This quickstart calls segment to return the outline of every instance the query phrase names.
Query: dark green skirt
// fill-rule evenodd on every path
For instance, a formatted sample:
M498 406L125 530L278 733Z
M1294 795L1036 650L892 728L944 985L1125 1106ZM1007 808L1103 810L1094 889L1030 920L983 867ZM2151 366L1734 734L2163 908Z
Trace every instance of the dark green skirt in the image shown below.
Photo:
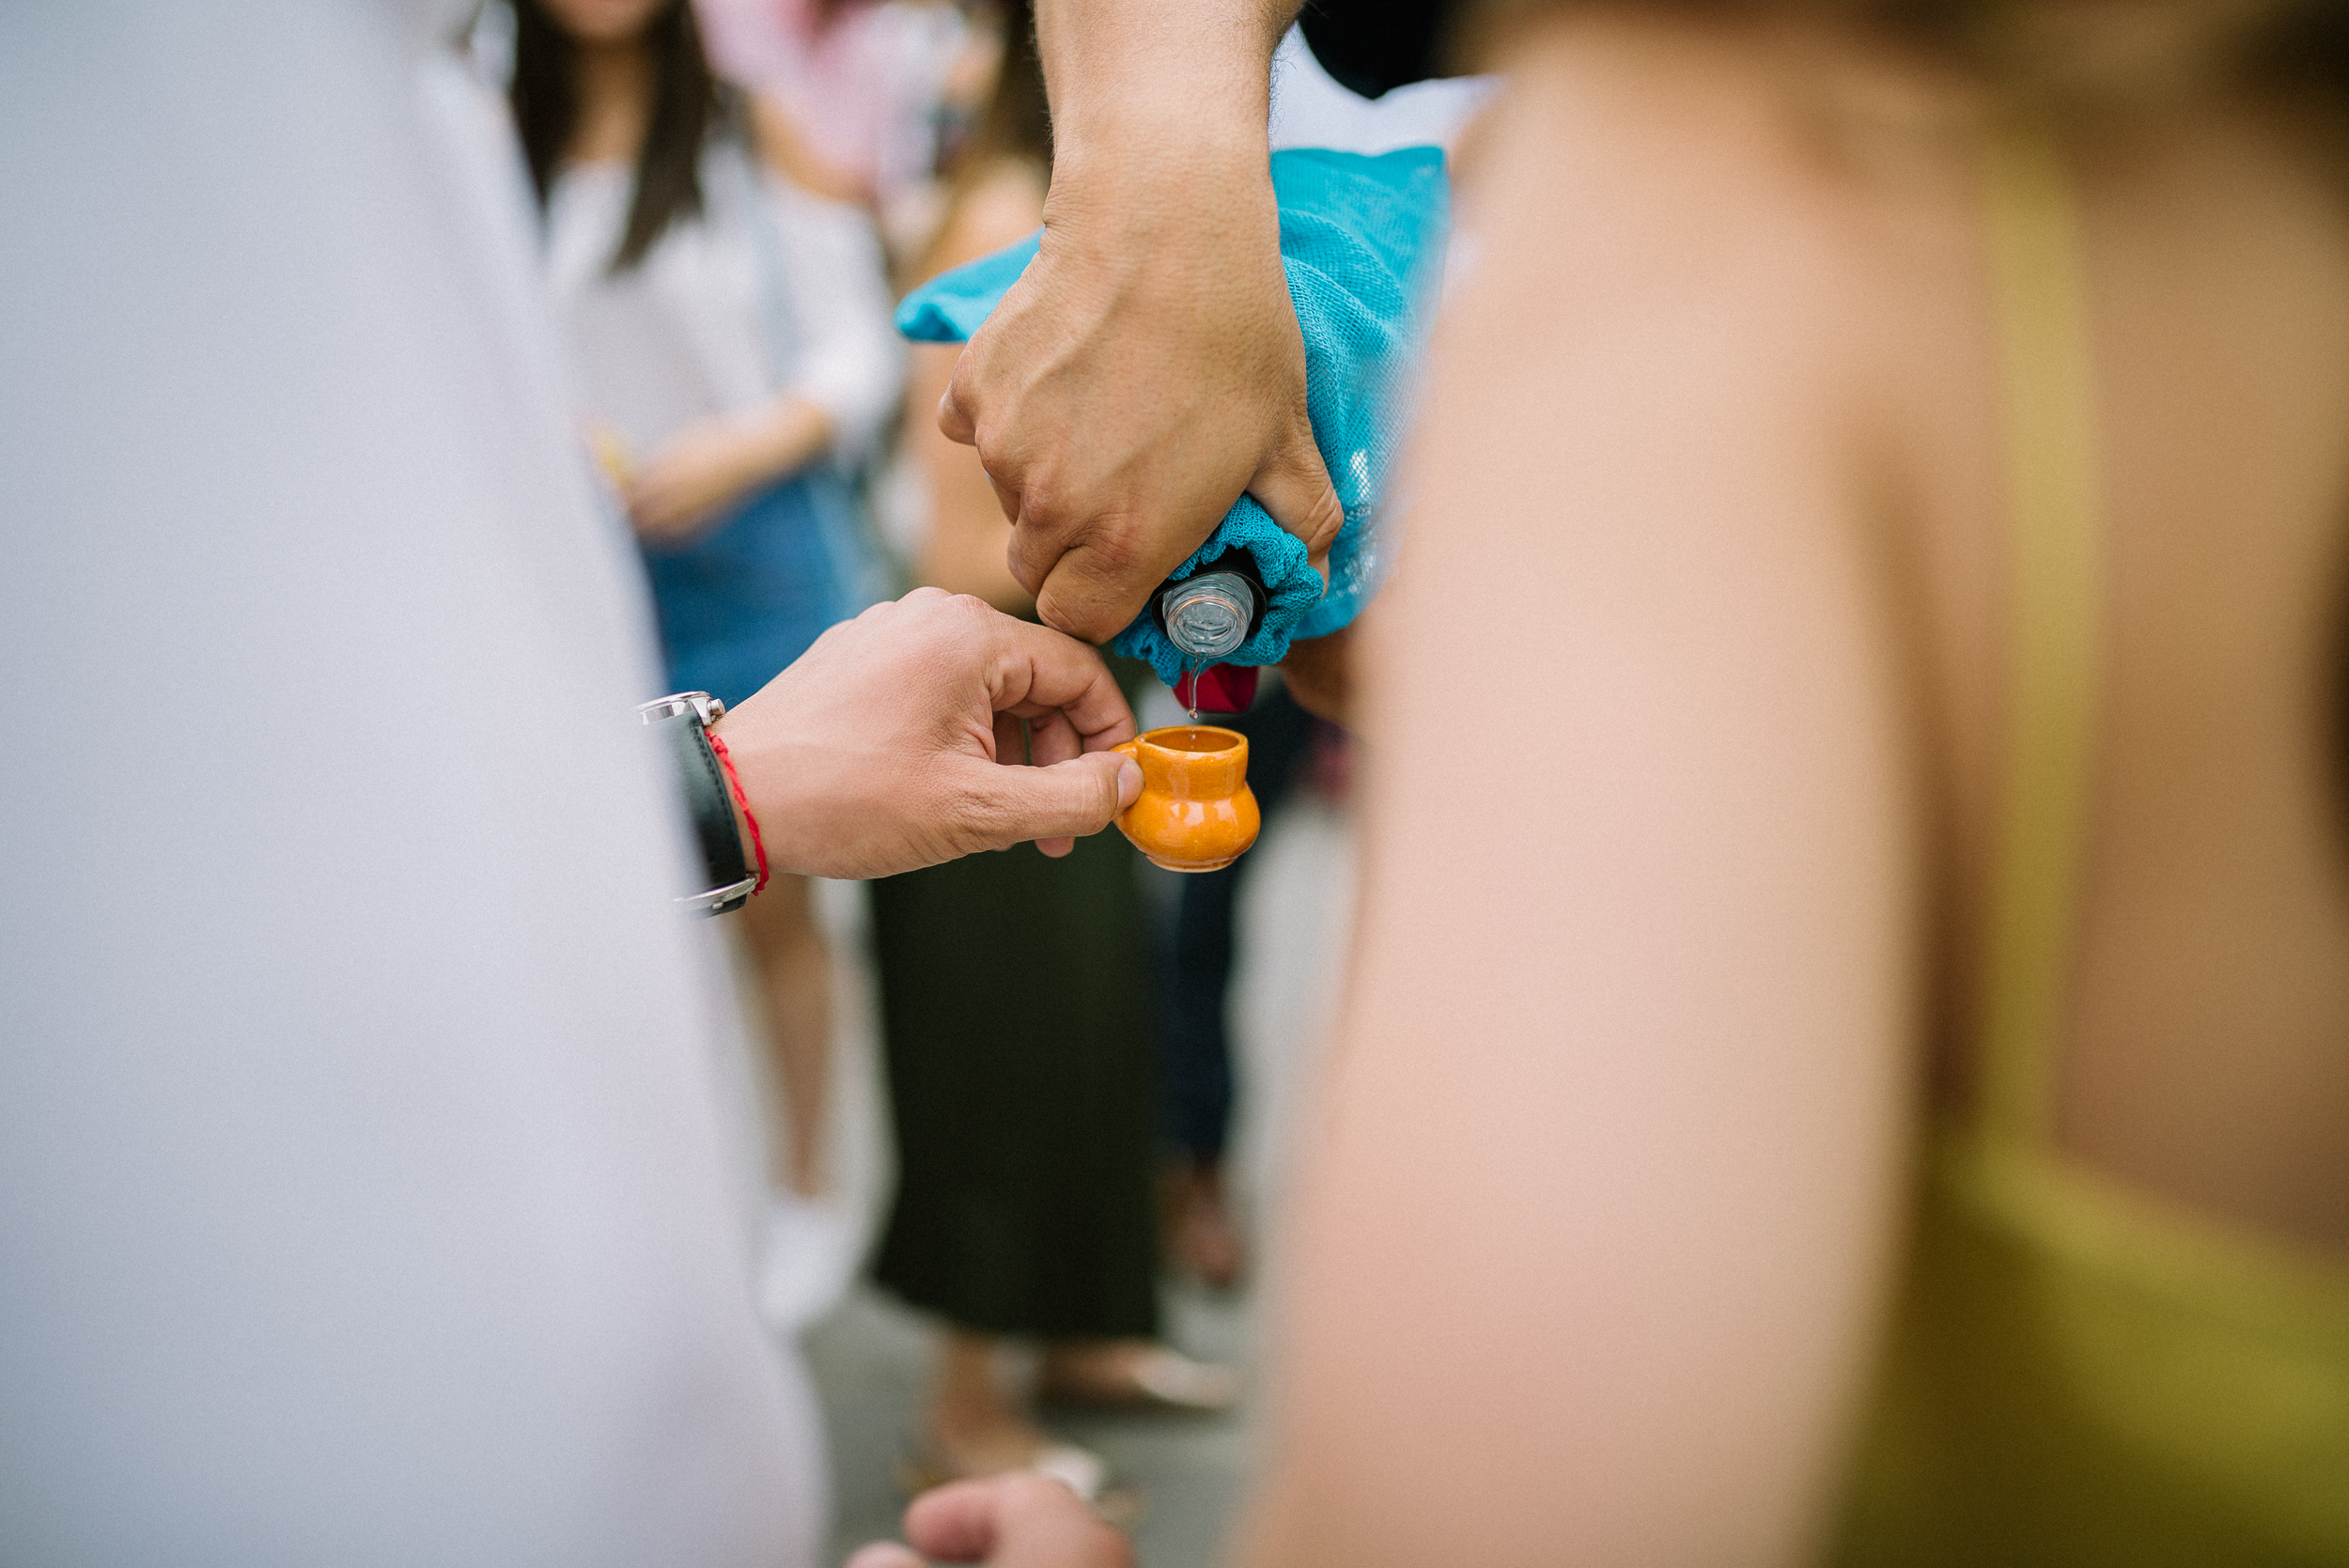
M1158 1329L1154 1196L1158 1153L1151 963L1132 850L1113 829L1080 842L1071 857L1050 861L1028 845L871 883L885 1040L899 1164L897 1191L875 1266L877 1281L909 1303L972 1331L1043 1337L1154 1336Z

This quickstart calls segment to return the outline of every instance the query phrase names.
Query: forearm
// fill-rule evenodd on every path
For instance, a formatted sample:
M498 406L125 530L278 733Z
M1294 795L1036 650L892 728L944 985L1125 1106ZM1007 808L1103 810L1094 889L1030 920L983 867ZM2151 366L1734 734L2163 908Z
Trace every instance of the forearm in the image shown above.
M1089 179L1097 164L1145 139L1162 153L1203 148L1263 156L1269 101L1269 64L1280 37L1299 9L1296 0L1199 0L1174 7L1159 0L1038 0L1037 38L1052 113L1056 190L1065 179Z
M1110 749L1135 733L1130 710L1097 654L1064 635L997 613L971 598L925 588L829 629L807 653L721 719L709 733L726 746L747 805L772 872L861 878L910 871L972 852L1034 839L1047 854L1066 853L1071 835L1097 832L1140 792L1140 768ZM1027 767L1002 747L1016 721L1025 724Z
M814 399L792 393L779 396L754 418L749 458L754 472L751 475L754 485L770 483L799 471L827 452L835 435L835 423L829 410Z
M646 539L669 540L686 536L767 486L794 474L825 452L832 442L835 426L830 413L811 399L787 394L740 414L693 425L675 436L627 485L625 497L633 525Z
M1042 0L1039 37L1053 115L1054 153L1041 252L972 340L939 407L939 426L951 440L976 447L1014 527L1009 565L1047 624L1094 642L1107 641L1143 609L1151 590L1203 542L1244 492L1315 555L1327 550L1343 519L1307 413L1304 346L1283 270L1267 132L1271 52L1295 8L1291 0Z

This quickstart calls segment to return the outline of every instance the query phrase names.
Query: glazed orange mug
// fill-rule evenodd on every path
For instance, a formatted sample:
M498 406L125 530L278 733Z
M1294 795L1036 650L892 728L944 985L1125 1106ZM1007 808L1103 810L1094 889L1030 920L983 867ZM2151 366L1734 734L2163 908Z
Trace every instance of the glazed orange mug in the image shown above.
M1122 833L1156 865L1188 873L1214 871L1229 865L1254 843L1260 829L1260 809L1245 780L1249 741L1237 732L1221 727L1187 724L1158 728L1112 748L1137 760L1144 779L1140 796L1115 819Z

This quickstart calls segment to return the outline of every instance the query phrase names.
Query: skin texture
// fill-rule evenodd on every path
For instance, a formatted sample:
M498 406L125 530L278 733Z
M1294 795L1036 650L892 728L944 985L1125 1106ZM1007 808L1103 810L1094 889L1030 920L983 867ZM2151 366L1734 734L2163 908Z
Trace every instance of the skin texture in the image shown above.
M1084 8L1038 7L1038 39L1054 116L1055 162L1041 252L969 346L938 409L942 432L975 447L1014 529L1006 562L1047 623L1096 643L1113 636L1246 491L1320 558L1344 520L1306 417L1303 347L1278 256L1278 217L1268 170L1268 57L1294 8L1253 3L1170 8L1145 0L1110 0Z
M1366 640L1369 866L1349 993L1296 1228L1278 1461L1240 1561L1383 1568L1439 1561L1760 1564L1806 1560L1832 1513L1842 1443L1875 1335L1915 1088L1950 1106L1968 1096L1968 1034L2001 754L2005 512L1975 157L1983 102L1966 84L1831 39L1586 19L1527 39L1462 203L1483 257L1449 305L1416 461L1442 512L1413 536ZM2147 75L2099 74L2066 147L2078 191L2103 444L2106 607L2092 833L2057 1088L2060 1147L2157 1200L2338 1254L2349 1239L2349 882L2335 725L2349 422L2349 224L2339 198L2341 125L2236 99L2215 75L2112 45ZM1479 737L1492 766L1462 767L1454 736Z
M1499 111L1463 209L1483 257L1450 303L1415 460L1442 508L1411 536L1365 649L1369 862L1348 992L1296 1228L1280 1463L1241 1557L1247 1563L1791 1562L1817 1526L1888 1257L1915 979L1917 863L1905 787L1900 696L1868 566L1868 520L1852 474L1849 334L1833 320L1843 262L1786 212L1801 187L1765 154L1726 169L1712 149L1774 134L1748 87L1695 58L1651 70L1631 42L1586 72L1529 74ZM1488 766L1464 768L1450 735L1483 737Z
M803 877L779 876L748 907L739 924L754 957L770 1056L779 1086L777 1135L768 1140L772 1185L812 1197L825 1186L824 1110L830 1100L830 964ZM640 461L619 460L613 474L632 528L647 543L679 543L701 531L748 494L818 458L833 438L832 415L808 399L786 394L754 410L687 427ZM578 44L579 118L565 156L572 163L635 163L647 133L654 85L643 32L664 9L664 0L549 0L548 13Z
M731 749L773 866L806 875L859 878L885 876L1033 840L1046 854L1066 854L1075 836L1099 831L1140 792L1140 769L1109 749L1135 733L1133 718L1113 678L1093 650L1060 633L1004 615L977 599L926 587L829 629L804 656L715 726Z
M1580 13L1507 40L1511 82L1462 177L1461 226L1476 241L1434 347L1413 470L1428 507L1361 642L1366 876L1340 1032L1315 1106L1284 1288L1273 1462L1237 1556L1244 1568L1423 1568L1427 1563L1780 1564L1811 1560L1833 1514L1842 1457L1877 1334L1918 1112L1964 1107L2002 757L2007 522L1978 156L1992 100L1963 72L1816 29L1677 22L1632 11ZM2159 1203L2338 1260L2349 1233L2349 871L2337 723L2349 477L2349 128L2337 107L2237 88L2209 62L2241 5L2049 8L2045 83L2072 91L2061 140L2077 207L2099 433L2104 582L2089 836L2053 1089L2058 1150Z

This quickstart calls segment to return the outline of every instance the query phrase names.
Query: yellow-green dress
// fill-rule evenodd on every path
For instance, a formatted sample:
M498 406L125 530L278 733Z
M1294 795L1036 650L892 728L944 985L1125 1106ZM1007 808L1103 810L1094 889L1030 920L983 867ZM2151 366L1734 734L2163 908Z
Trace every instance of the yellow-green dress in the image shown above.
M2010 738L1976 1103L1937 1135L1917 1202L1912 1256L1834 1561L1867 1567L2029 1568L2044 1564L2199 1568L2349 1564L2349 1270L2341 1262L2185 1213L2066 1158L2051 1137L2051 1083L2088 792L2100 570L2088 359L2069 195L2050 140L2020 132L1999 138L1986 180L2001 336L2015 558Z
M872 1272L879 1282L906 1302L971 1330L1035 1337L1155 1337L1159 1329L1155 1196L1159 1152L1155 978L1135 852L1113 829L1080 841L1070 857L1050 860L1029 844L871 883L885 1051L899 1168L897 1189Z

